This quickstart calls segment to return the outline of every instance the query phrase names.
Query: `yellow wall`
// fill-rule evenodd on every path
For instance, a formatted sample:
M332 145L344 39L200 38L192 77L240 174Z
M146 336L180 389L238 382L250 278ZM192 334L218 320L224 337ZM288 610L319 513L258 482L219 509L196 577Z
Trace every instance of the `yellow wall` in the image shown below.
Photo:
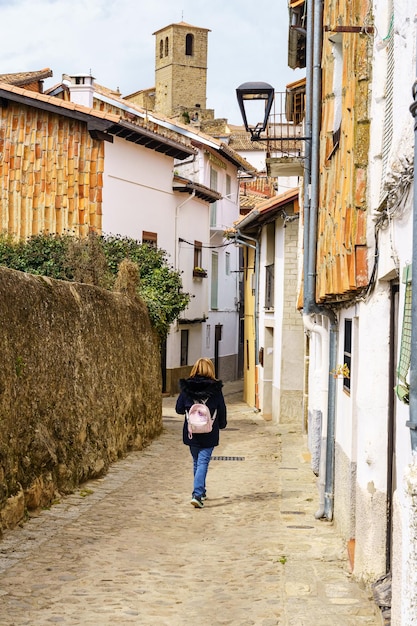
M252 289L252 283L254 286L254 278L251 277L254 275L255 255L255 251L251 248L244 247L244 252L244 290L245 313L244 320L244 401L251 406L257 406L257 400L255 396L256 384L255 345L255 298Z

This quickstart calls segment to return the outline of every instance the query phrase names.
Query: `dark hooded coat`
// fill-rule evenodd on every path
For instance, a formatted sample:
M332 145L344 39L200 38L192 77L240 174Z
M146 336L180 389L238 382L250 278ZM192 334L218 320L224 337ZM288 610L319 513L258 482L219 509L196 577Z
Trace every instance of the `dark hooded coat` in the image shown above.
M198 375L194 377L180 380L180 393L177 399L176 406L176 413L184 415L194 403L204 401L210 410L212 416L217 408L217 414L213 423L213 427L211 433L197 434L194 433L191 439L189 437L186 416L184 420L183 431L183 441L185 445L207 448L213 447L219 445L219 429L224 429L227 425L227 412L222 390L223 384L220 380L215 380Z

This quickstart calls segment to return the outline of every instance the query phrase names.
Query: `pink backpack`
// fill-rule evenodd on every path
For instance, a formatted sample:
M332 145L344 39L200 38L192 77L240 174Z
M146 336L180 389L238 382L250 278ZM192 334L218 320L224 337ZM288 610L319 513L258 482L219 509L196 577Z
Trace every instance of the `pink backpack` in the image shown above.
M212 432L213 423L216 417L217 409L215 411L212 418L209 408L206 405L208 398L204 401L203 399L200 403L193 404L187 412L186 415L188 426L188 433L190 440L195 432L197 434Z

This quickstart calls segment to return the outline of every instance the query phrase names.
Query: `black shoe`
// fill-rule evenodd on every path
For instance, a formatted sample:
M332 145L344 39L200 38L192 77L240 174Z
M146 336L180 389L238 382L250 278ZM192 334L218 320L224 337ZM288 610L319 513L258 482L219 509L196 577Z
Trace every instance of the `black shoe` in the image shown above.
M194 496L193 497L190 504L196 508L203 508L204 506L204 502L203 504L202 498Z

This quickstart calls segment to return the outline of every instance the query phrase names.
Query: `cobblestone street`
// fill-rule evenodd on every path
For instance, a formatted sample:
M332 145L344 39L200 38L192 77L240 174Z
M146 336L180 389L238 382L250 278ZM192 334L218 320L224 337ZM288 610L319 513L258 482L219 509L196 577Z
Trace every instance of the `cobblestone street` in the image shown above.
M214 453L208 476L208 499L203 510L196 510L189 504L192 487L191 456L181 440L182 418L173 412L175 398L164 398L164 434L149 447L116 463L103 479L94 480L17 529L7 532L0 546L0 626L46 626L53 624L92 626L129 625L181 625L343 626L382 625L380 614L368 590L361 589L349 574L346 549L331 523L314 519L317 502L316 478L311 471L304 436L287 426L266 423L243 402L238 388L225 385L229 429L221 432L221 443Z

